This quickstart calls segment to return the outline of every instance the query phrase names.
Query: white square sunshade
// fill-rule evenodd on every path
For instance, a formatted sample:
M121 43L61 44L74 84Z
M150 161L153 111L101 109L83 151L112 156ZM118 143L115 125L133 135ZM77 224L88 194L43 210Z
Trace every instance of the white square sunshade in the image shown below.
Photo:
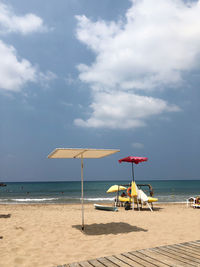
M98 149L80 148L57 148L47 156L51 159L58 158L77 158L81 159L81 192L82 212L82 230L84 230L84 205L83 200L84 196L83 191L83 159L88 158L100 158L108 156L120 151L121 150L113 149Z
M121 150L111 149L98 149L80 148L56 148L52 153L48 155L48 158L101 158L115 153L120 151Z

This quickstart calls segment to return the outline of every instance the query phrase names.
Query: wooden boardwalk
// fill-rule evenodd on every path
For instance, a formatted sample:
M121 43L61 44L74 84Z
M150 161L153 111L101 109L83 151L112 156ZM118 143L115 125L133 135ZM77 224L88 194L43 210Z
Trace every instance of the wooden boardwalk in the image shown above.
M129 266L138 267L164 267L168 266L179 267L191 266L200 267L200 240L188 242L172 245L158 247L147 249L139 250L121 254L103 257L95 259L79 262L56 266L59 267L125 267Z

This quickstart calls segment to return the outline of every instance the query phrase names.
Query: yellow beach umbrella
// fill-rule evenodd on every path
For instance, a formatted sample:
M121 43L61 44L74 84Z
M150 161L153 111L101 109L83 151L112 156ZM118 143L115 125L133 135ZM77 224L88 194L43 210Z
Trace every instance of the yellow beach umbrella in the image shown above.
M137 192L137 187L135 181L133 182L132 180L131 189L131 197L137 197L138 193Z
M114 185L112 186L105 192L110 193L111 193L120 191L128 189L126 187L117 185Z
M134 199L135 197L137 200L137 204L138 206L138 201L137 195L138 197L138 191L137 186L135 182L136 181L132 181L131 186L131 196L133 201L132 205L133 205L132 209L133 208L134 211Z

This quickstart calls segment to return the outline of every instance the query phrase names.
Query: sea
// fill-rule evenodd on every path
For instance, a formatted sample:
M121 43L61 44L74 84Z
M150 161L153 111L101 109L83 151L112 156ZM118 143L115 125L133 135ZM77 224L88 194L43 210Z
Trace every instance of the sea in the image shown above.
M0 187L0 204L61 204L80 203L81 199L81 181L69 181L63 182L7 182L5 187ZM185 202L190 197L195 197L200 195L200 180L149 180L147 181L136 181L137 185L144 184L149 184L152 186L154 193L154 197L158 198L158 202ZM129 185L131 181L84 181L84 203L109 203L113 202L116 195L116 193L105 193L112 185ZM141 188L148 196L149 194L148 185Z

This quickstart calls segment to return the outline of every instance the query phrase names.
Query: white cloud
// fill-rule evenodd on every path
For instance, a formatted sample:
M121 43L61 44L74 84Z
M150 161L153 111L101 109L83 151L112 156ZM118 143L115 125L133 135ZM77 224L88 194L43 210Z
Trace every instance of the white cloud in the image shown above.
M36 72L37 74L36 68L32 66L32 65L28 60L24 59L19 60L17 57L17 53L14 47L13 46L9 46L4 43L0 40L0 59L1 57L0 64L0 89L8 90L13 91L19 91L24 84L29 81L34 82L36 81Z
M97 54L95 62L89 66L82 64L79 65L80 79L85 82L92 84L95 88L110 87L114 88L118 87L122 89L141 89L145 90L166 84L173 84L182 81L182 72L196 66L199 61L198 57L200 50L200 3L199 1L189 5L180 0L134 0L132 7L126 12L126 21L123 25L121 21L117 22L118 23L101 21L93 22L84 16L77 16L78 21L77 38L84 43Z
M169 105L163 100L155 98L144 96L140 96L133 93L121 92L107 93L103 92L99 92L94 94L94 100L90 107L91 107L92 111L91 117L85 121L81 119L76 119L75 122L76 125L86 127L93 127L97 128L104 127L114 129L118 128L123 129L134 128L144 126L146 125L145 120L150 117L164 112L168 112L179 111L179 108L177 106Z
M180 86L184 78L184 72L189 71L199 66L200 42L200 1L187 2L182 0L132 0L132 5L128 10L123 21L122 20L109 22L101 20L94 22L84 16L77 16L78 25L76 37L95 53L96 57L92 65L80 64L78 66L80 80L90 85L93 97L93 102L90 107L92 112L90 118L85 120L81 119L75 120L75 124L86 127L132 128L143 126L145 125L145 120L153 115L158 115L164 112L175 111L181 110L176 106L172 106L163 100L150 97L151 92L173 86ZM115 118L114 114L124 112L125 116L120 120ZM144 91L149 97L141 96ZM118 99L118 95L123 96L122 99ZM136 94L140 91L140 96Z
M46 73L40 72L39 69L26 59L20 57L17 52L14 46L7 44L1 40L0 41L0 90L6 91L10 91L19 92L24 87L27 82L33 82L40 83L43 87L47 87L47 83L51 80L56 78L56 75L50 71L46 71ZM24 35L29 34L33 32L38 32L47 31L47 27L44 25L43 20L39 17L33 14L26 14L23 16L19 16L15 15L11 7L0 2L0 34L20 33Z
M11 7L2 3L0 3L0 33L4 33L15 32L23 34L27 34L38 31L47 31L47 27L44 24L42 19L34 14L31 13L20 16L15 15L15 14Z
M0 64L0 90L7 91L19 92L24 87L26 83L31 82L40 83L43 87L47 87L49 82L57 77L54 73L48 71L45 73L39 71L37 67L33 66L29 61L23 58L21 59L17 54L16 49L12 46L6 44L0 40L0 59L1 57Z

